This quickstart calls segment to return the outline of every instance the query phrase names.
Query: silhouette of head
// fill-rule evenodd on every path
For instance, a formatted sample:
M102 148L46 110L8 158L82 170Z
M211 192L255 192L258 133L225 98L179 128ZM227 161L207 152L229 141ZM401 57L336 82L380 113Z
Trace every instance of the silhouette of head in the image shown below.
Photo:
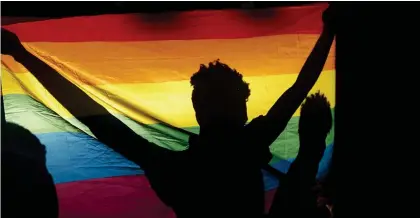
M299 121L300 152L306 152L315 158L321 158L323 153L325 149L325 144L315 143L316 140L320 140L325 141L328 134L332 127L332 116L330 106L330 104L325 96L319 92L318 92L307 97L305 101L301 107L301 113ZM317 147L316 145L319 145L323 147Z
M247 113L246 103L250 94L249 84L244 81L241 74L227 65L217 60L206 66L201 64L199 71L194 74L191 78L191 85L193 86L192 101L196 114L197 121L201 127L231 127L240 127L244 126L248 118Z
M2 186L7 187L2 190L2 207L9 212L5 214L13 214L17 217L39 217L54 218L58 217L58 202L57 195L53 179L48 170L46 164L46 150L37 137L28 130L23 127L13 123L7 122L2 127L2 148L1 152L2 164Z
M330 106L330 104L324 94L321 94L318 90L318 92L307 97L304 103L302 104L301 109L299 124L299 133L303 133L306 134L306 132L313 134L318 134L324 138L332 128L332 116Z
M2 151L11 152L33 161L33 162L41 165L45 165L46 161L45 157L46 153L45 145L42 145L38 138L31 133L30 131L19 125L14 123L6 122L4 126L3 125L4 131L4 136L3 140L4 143L2 147Z

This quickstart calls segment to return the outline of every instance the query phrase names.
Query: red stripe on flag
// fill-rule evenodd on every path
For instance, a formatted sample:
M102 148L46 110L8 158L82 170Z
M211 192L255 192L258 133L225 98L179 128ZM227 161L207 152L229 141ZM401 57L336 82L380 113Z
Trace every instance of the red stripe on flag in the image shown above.
M76 17L7 25L6 28L14 32L25 42L77 42L100 41L139 41L172 40L215 39L231 39L286 34L315 34L320 32L322 27L322 11L326 8L327 4L316 4L308 6L275 8L252 10L220 10L179 12L159 14L135 14L107 15Z

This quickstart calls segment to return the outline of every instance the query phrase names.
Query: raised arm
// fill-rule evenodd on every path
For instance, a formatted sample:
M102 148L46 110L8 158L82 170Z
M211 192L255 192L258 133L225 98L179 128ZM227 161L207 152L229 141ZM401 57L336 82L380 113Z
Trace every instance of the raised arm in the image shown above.
M87 109L97 114L101 114L96 116L80 117L78 119L87 126L98 139L100 141L113 149L135 163L140 164L142 157L149 155L141 155L147 153L150 149L157 150L155 149L167 150L158 146L152 145L146 140L138 135L123 123L108 112L104 107L97 103L75 85L66 79L47 64L40 60L25 49L20 42L16 35L2 28L2 54L11 55L19 62L27 68L64 107L72 114L85 114Z
M291 165L286 175L281 182L281 185L274 196L270 212L269 218L273 218L281 216L286 217L298 216L309 217L315 217L318 212L316 201L316 196L312 189L315 183L319 165L324 153L326 146L325 140L332 127L332 116L330 108L330 104L325 96L321 93L317 93L309 96L302 106L301 115L299 122L299 139L300 143L299 152L296 158Z
M315 84L320 75L326 61L334 38L334 34L328 26L324 25L324 29L311 53L310 54L301 70L295 83L284 93L281 96L275 103L266 115L267 119L273 122L280 132L284 130L288 122Z
M324 26L322 33L319 38L301 70L295 83L284 93L279 98L268 112L266 116L261 116L250 122L247 126L247 137L258 147L252 149L252 152L256 152L260 153L261 161L262 164L268 164L272 156L269 147L284 130L295 112L313 87L317 80L324 66L334 39L333 24L333 11L330 6L323 14ZM267 169L268 165L263 167Z
M330 19L332 19L331 10L330 8L323 13L324 26L323 30L313 49L301 70L294 84L286 91L280 97L270 109L265 117L259 119L264 122L259 122L262 129L258 130L264 134L259 140L263 140L265 144L271 144L286 127L293 115L315 84L319 77L327 59L330 49L334 39L334 34Z

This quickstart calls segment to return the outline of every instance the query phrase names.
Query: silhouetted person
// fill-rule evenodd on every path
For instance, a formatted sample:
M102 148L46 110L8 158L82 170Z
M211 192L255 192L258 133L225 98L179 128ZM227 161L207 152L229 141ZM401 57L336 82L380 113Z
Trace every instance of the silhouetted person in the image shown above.
M178 217L261 217L264 211L264 187L261 168L268 163L271 157L269 147L284 129L292 116L318 79L326 60L334 37L332 32L325 28L294 84L278 100L265 116L260 116L245 126L248 119L246 104L250 91L248 84L244 82L240 73L219 61L212 62L207 66L201 65L199 70L190 78L193 87L192 100L200 130L200 135L190 135L189 148L183 151L171 151L149 142L134 132L113 116L103 107L92 99L76 86L68 81L52 68L24 49L16 36L9 32L2 30L2 53L12 55L30 71L63 106L73 114L83 114L87 111L94 111L94 114L106 114L96 116L78 117L92 132L99 140L135 163L141 166L149 180L152 187L163 202L173 208Z
M46 153L45 146L28 130L14 123L5 122L3 98L2 96L2 115L1 138L2 142L1 147L1 198L2 217L33 217L58 218L58 202L56 190L52 177L48 171L46 165Z
M299 136L300 146L298 155L294 162L292 163L282 184L277 191L270 211L270 218L279 217L283 217L287 218L292 217L329 217L329 210L325 207L318 207L317 198L317 194L314 189L316 182L316 176L318 171L318 167L326 147L326 138L332 126L332 117L330 105L325 96L318 92L308 97L301 107L301 114L299 122Z

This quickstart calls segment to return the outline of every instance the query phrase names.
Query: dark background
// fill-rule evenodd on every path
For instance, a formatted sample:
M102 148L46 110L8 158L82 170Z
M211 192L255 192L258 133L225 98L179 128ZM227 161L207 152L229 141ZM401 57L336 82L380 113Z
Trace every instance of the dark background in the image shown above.
M174 2L162 1L128 2L88 2L70 2L66 1L48 2L21 1L17 2L1 2L1 12L2 16L15 16L38 17L62 17L88 15L107 14L130 13L158 13L168 11L204 10L215 9L226 9L255 8L279 7L284 6L296 6L308 4L316 2L253 2L249 1L227 2L213 2L209 1L199 2Z

